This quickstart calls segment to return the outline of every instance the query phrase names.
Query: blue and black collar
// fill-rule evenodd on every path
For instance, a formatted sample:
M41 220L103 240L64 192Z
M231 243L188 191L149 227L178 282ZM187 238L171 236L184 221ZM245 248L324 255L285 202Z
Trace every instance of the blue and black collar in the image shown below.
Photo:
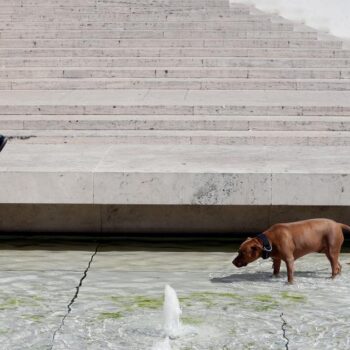
M259 234L256 238L257 238L262 242L263 246L262 257L264 259L268 259L270 256L271 251L272 253L272 247L268 239L265 234L261 233L263 234Z

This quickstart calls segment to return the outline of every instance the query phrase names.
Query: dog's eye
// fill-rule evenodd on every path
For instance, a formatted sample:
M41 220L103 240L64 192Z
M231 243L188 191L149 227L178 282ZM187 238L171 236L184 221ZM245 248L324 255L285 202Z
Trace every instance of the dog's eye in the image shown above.
M257 247L254 246L250 249L254 252L257 251Z

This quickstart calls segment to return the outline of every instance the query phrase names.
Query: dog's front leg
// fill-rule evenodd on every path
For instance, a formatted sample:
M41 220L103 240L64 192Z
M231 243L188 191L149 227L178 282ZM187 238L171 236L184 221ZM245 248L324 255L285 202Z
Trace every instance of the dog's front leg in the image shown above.
M294 268L294 258L292 257L288 257L290 258L287 258L285 262L286 262L287 269L288 281L289 284L293 284Z
M279 275L281 263L281 259L273 258L273 276L275 276L275 277Z

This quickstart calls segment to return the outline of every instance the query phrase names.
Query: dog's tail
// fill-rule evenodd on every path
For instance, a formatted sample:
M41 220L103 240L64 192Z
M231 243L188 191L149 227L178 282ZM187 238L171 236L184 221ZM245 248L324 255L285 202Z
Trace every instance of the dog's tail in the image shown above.
M348 231L346 232L350 233L350 226L349 226L345 224L341 224L340 222L340 225L343 231Z

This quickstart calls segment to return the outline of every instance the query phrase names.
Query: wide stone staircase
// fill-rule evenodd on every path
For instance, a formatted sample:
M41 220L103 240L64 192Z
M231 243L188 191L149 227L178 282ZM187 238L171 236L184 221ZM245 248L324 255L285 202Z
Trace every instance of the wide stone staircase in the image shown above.
M0 132L10 138L9 144L0 156L0 203L7 204L180 205L350 206L350 51L343 48L342 41L297 23L293 23L275 15L264 13L251 6L222 0L0 0Z

